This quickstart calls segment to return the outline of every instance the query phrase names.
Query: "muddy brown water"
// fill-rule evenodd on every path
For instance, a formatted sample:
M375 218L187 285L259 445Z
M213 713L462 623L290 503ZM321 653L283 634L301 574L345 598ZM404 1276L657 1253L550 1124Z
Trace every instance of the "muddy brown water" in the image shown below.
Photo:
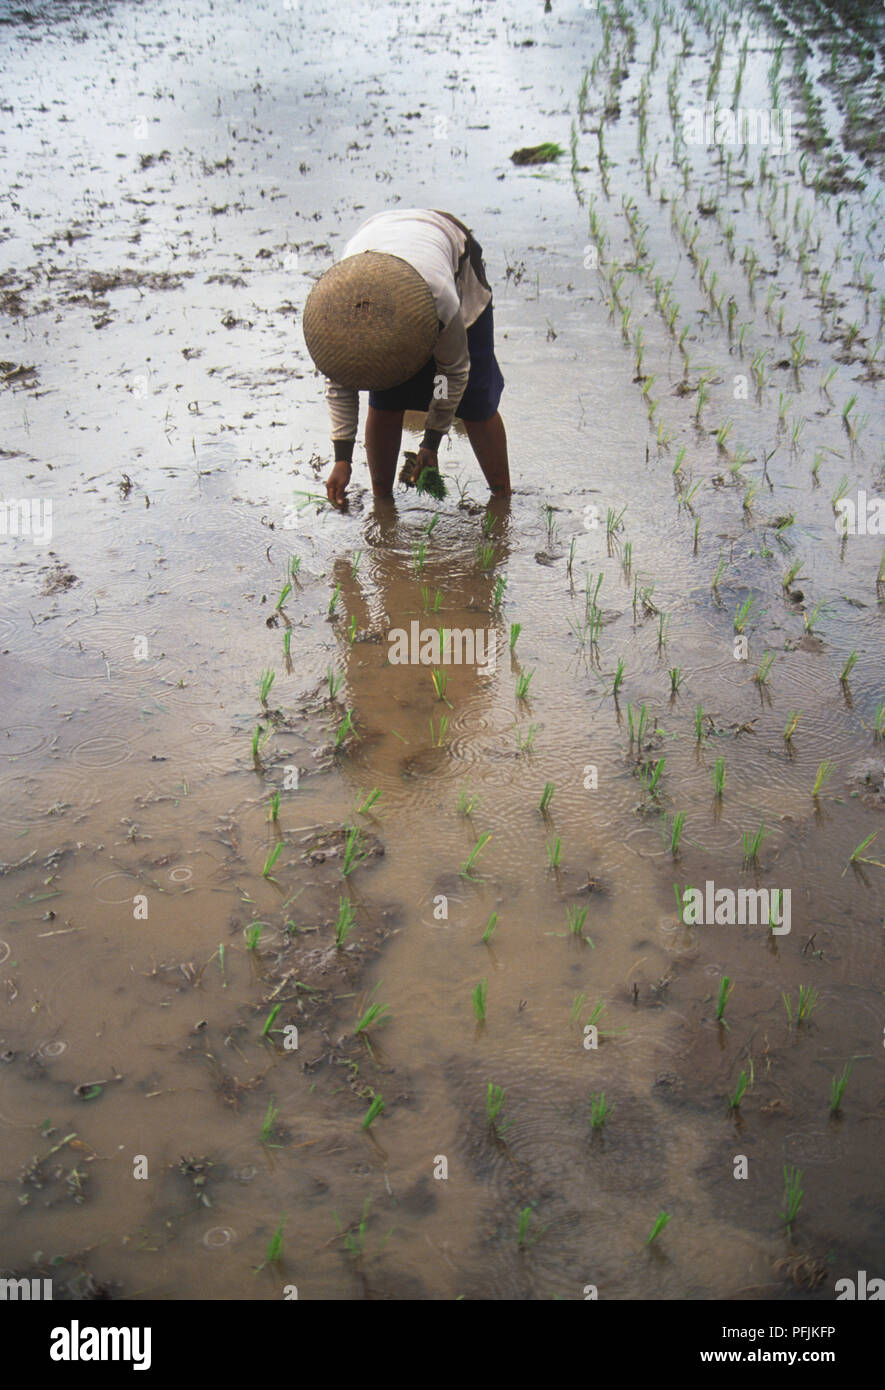
M862 133L881 85L881 17L863 16L864 42L817 4L805 58L827 137L816 143L799 83L801 7L764 12L730 3L716 100L728 106L745 40L742 104L769 107L776 50L796 143L787 155L678 144L675 163L668 77L680 108L703 104L716 48L704 6L354 6L345 26L329 6L199 4L0 6L5 202L0 220L3 498L52 501L52 538L3 534L0 576L0 1053L0 1267L54 1276L56 1296L299 1298L583 1298L588 1284L606 1298L832 1298L836 1278L885 1271L883 867L849 857L882 858L883 746L873 735L882 689L881 535L836 533L832 495L881 499L882 154ZM441 457L451 496L372 505L360 448L346 516L316 505L329 449L322 394L299 333L299 306L361 217L393 204L448 206L478 231L493 284L515 497L488 506L464 436L456 431ZM388 633L419 624L495 632L495 671L450 665L444 704L425 665L390 665ZM673 885L790 890L791 930L681 923ZM568 152L543 170L511 166L510 151L551 138ZM781 1220L785 1164L800 1169L805 1196L790 1234ZM818 991L810 1019L791 1030L782 996ZM343 828L358 825L367 858L342 876ZM747 659L735 659L735 610L751 595ZM598 642L585 631L586 591L602 574ZM485 1119L489 1082L506 1089L501 1135ZM854 1059L840 1115L830 1116L830 1080ZM390 1008L365 1041L353 1029L371 1001ZM342 896L356 919L343 950L333 939ZM642 752L631 746L628 715L648 705ZM765 822L758 863L744 867L743 838ZM602 1131L589 1127L591 1095L614 1107ZM733 981L723 1026L714 1019L721 977ZM477 1025L471 992L487 981L487 1018ZM753 1081L737 1111L727 1103L744 1069ZM767 686L752 680L766 650L776 655ZM282 1258L259 1269L282 1220ZM672 1220L651 1248L644 1242L660 1211ZM385 1108L368 1131L360 1127L375 1093ZM727 770L721 803L710 778L717 757ZM656 797L640 780L665 757ZM833 772L817 799L811 786L825 759ZM599 1047L584 1047L584 1023L596 1016ZM669 833L679 811L686 821L675 858ZM358 737L334 741L347 710ZM459 870L486 833L471 879ZM294 556L298 579L275 611ZM276 672L264 709L258 680ZM609 507L624 523L606 539Z

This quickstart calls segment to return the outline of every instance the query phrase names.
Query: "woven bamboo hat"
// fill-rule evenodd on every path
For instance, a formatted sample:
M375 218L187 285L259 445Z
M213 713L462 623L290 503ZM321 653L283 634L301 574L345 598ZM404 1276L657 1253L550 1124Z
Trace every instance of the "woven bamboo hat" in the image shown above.
M421 369L431 356L440 330L434 298L422 276L407 261L388 253L365 251L345 258L325 272L310 291L303 313L303 333L310 356L319 370L336 383L359 390L383 390L402 384Z

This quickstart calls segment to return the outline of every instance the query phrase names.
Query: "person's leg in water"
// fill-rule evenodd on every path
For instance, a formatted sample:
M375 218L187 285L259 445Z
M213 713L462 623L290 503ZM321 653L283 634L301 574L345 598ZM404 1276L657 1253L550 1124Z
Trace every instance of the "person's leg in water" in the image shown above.
M463 424L475 455L493 496L511 497L511 488L506 433L500 414L496 413L483 421L463 420Z
M401 444L404 411L381 410L369 405L365 433L365 445L374 498L388 498L392 496L397 463Z

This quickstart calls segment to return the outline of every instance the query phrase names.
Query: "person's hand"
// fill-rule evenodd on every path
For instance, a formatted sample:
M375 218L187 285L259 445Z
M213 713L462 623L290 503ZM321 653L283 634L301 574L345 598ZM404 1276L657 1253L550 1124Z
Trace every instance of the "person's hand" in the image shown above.
M439 472L438 456L437 452L423 446L419 448L417 456L417 462L414 473L414 479L416 484L423 470L429 467Z
M345 460L338 460L334 464L332 469L326 480L326 489L329 500L334 507L343 507L346 501L346 489L352 474L352 464Z

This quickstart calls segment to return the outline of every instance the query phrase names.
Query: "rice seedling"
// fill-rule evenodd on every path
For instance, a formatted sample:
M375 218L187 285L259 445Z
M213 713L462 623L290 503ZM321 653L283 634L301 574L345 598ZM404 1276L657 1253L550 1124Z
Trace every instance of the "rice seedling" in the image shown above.
M726 772L724 758L718 757L715 761L711 774L713 783L715 797L719 799L723 798Z
M670 847L671 853L674 858L678 855L679 845L682 837L686 813L681 811L674 814L673 820L671 825L670 840Z
M626 506L619 511L615 511L612 507L607 509L606 523L606 535L609 539L615 536L618 531L623 529L623 517L626 511Z
M334 616L338 601L340 596L341 584L338 582L330 598L328 609L328 614L330 617Z
M815 778L812 791L813 797L817 797L832 775L835 766L832 760L826 759L819 765Z
M573 905L567 908L567 917L568 933L574 936L583 937L583 928L588 912L588 908L586 905L579 907Z
M818 600L814 605L811 612L803 615L804 627L806 631L813 634L818 625L818 620L821 615L825 613L826 605L824 600Z
M267 879L271 876L271 871L282 851L283 847L283 841L278 841L271 850L266 857L262 872L262 876Z
M269 818L272 822L278 821L279 816L281 794L278 789L271 798Z
M715 1017L718 1022L722 1022L727 1002L734 987L733 983L729 976L723 976L720 980L717 998L716 1013Z
M498 917L498 913L492 912L482 935L481 939L484 944L488 944L497 927Z
M472 998L474 1015L478 1022L484 1023L486 1019L488 983L487 979L483 978L472 991Z
M362 833L358 827L351 827L346 829L341 871L343 877L348 877L367 856L368 851L364 849L364 842Z
M784 992L782 996L790 1028L797 1027L808 1020L818 1003L819 993L815 987L800 985L798 991L798 999L794 1007L791 995Z
M335 944L337 949L342 949L356 924L355 914L350 900L344 896L340 896L338 916L335 928Z
M787 722L783 735L784 740L789 744L801 718L802 710L798 711L790 710Z
M531 723L524 738L521 731L517 730L516 738L519 752L532 752L538 725L532 724Z
M477 794L469 794L469 778L465 780L465 788L460 792L457 807L459 814L467 816L471 815L477 803L478 799Z
M782 581L782 587L788 590L799 576L803 561L799 560L795 560L785 572Z
M292 556L290 562L290 568L289 570L291 577L297 581L301 563L300 557Z
M605 1093L591 1093L589 1098L590 1102L590 1127L594 1130L601 1130L613 1112L614 1106L607 1103Z
M267 1037L274 1022L283 1005L278 1003L273 1006L265 1021L264 1025L261 1032L261 1037Z
M244 931L246 943L246 949L250 951L255 951L258 947L263 929L268 924L261 922L256 922L249 925Z
M472 876L470 871L479 855L485 847L492 837L490 832L484 832L477 841L467 859L460 869L460 876L468 879Z
M733 422L729 420L721 424L716 433L717 444L720 449L724 449L727 438L730 433L733 426Z
M357 808L357 814L367 814L372 807L381 797L381 791L375 786L368 794Z
M657 645L659 651L666 644L669 625L669 615L659 611L659 618L657 636Z
M878 742L885 739L885 702L880 701L877 705L873 718L872 728L874 741Z
M843 474L831 498L831 504L834 512L838 511L839 504L847 494L849 488L849 484L847 476Z
M451 707L446 695L448 676L448 672L440 668L434 668L431 673L431 677L433 686L439 699Z
M840 676L840 684L846 685L857 661L858 655L854 649L844 663Z
M787 1232L791 1230L799 1211L804 1194L801 1184L803 1177L803 1171L792 1166L784 1165L783 1169L785 1186L783 1199L784 1209L781 1213Z
M671 1214L662 1210L658 1215L654 1223L650 1233L646 1241L646 1245L651 1245L656 1238L661 1234L671 1219Z
M281 591L275 606L275 611L279 612L282 608L286 600L292 591L292 584L287 581Z
M760 849L766 833L763 819L755 833L745 832L742 837L744 855L744 867L757 862Z
M290 658L291 635L292 637L291 629L287 629L283 635L284 658Z
M519 1211L518 1222L518 1237L517 1241L519 1249L524 1249L536 1242L541 1232L531 1233L531 1225L534 1214L533 1205L528 1205Z
M701 742L703 735L703 728L705 715L702 705L699 703L696 708L695 715L695 729L697 742Z
M728 563L724 558L720 556L717 566L712 578L711 587L714 592L718 593L719 583L725 571L728 567Z
M261 674L259 689L259 696L261 704L266 706L267 698L275 678L275 671L268 669Z
M368 1110L361 1124L361 1128L365 1130L369 1129L373 1122L384 1109L385 1103L380 1095L375 1095L372 1099Z
M329 692L329 699L334 700L343 679L343 672L333 672L332 667L327 667L327 684Z
M534 670L519 675L517 679L516 692L517 699L522 700L527 699L529 686L534 674Z
M674 668L670 668L669 673L671 694L675 695L683 681L683 670L680 666Z
M496 546L490 542L477 547L477 556L479 563L481 569L491 569L494 564L496 553Z
M430 592L428 586L422 585L421 591L425 614L432 612L438 612L441 604L441 594L439 589L435 590L433 602L431 607Z
M260 1143L270 1146L277 1147L271 1144L271 1137L274 1132L275 1122L279 1112L279 1108L274 1105L273 1100L268 1103L268 1107L261 1130L260 1139Z
M504 1121L502 1113L506 1090L502 1087L489 1082L486 1099L486 1114L489 1125L500 1137L506 1128L510 1128L510 1122Z
M513 652L522 629L522 625L518 623L513 623L510 625L509 646L510 651Z
M658 785L666 765L666 757L662 757L639 768L639 775L645 792L652 797L656 797Z
M348 709L340 723L336 732L334 743L336 749L340 748L349 735L356 736L352 718L353 714L352 709Z
M355 1232L351 1229L346 1230L341 1226L337 1212L333 1212L340 1233L345 1247L355 1262L361 1259L363 1253L371 1199L370 1197L365 1200L360 1221L356 1228ZM387 1236L382 1244L386 1242Z
M441 715L439 719L439 724L438 729L434 729L434 722L431 717L430 722L431 746L443 748L450 722L449 716Z
M495 583L495 587L493 595L492 604L494 609L499 610L504 590L507 580L505 576L498 576Z
M613 678L613 682L611 692L615 699L617 699L618 692L622 683L625 669L625 664L623 658L619 657L617 663L616 671Z
M753 680L762 687L769 683L770 674L775 658L775 654L768 651L766 651L753 676Z
M539 805L539 810L542 815L546 815L555 790L555 784L546 781L545 783Z
M576 538L572 536L570 543L569 554L567 564L567 574L571 576L573 568L574 559L576 544Z
M745 512L751 512L755 499L761 490L761 482L749 482L745 489L742 501L742 507Z
M357 632L357 620L355 615L351 615L348 625L347 632L348 640L351 647L353 646Z
M755 596L750 595L745 599L736 612L734 619L734 631L739 634L743 632L751 617L753 616L757 601Z
M548 866L556 870L559 867L561 858L561 840L559 836L547 843Z
M873 864L879 867L885 867L885 866L878 861L863 857L861 852L864 850L877 838L878 832L873 832L858 844L852 852L841 876L843 878L847 870L852 864L861 863L866 863Z
M373 1002L367 1008L354 1029L354 1037L368 1032L372 1028L381 1024L389 1022L389 1005Z
M641 750L642 743L647 729L649 716L647 707L644 703L638 711L638 716L634 724L634 714L633 707L628 703L627 711L629 735L631 745L635 742L638 750Z
M264 1262L257 1269L256 1274L268 1264L274 1265L279 1264L282 1258L283 1244L283 1232L286 1216L284 1212L282 1217L268 1244Z
M735 1090L729 1098L729 1105L731 1109L738 1109L745 1093L749 1086L752 1085L752 1061L750 1067L750 1073L743 1069L741 1070Z
M833 1076L831 1083L830 1106L830 1112L833 1116L840 1112L844 1094L853 1064L853 1058L844 1067L840 1076Z

